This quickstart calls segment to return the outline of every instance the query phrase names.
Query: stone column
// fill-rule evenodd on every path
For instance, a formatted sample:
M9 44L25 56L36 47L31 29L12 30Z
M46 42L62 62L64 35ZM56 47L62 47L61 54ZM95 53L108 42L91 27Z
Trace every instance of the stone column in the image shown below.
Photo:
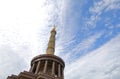
M48 61L46 59L45 63L43 73L46 73L47 67L47 65Z
M35 65L34 62L29 71L32 72L34 68Z
M55 71L55 62L53 60L52 67L52 74L54 77Z
M61 65L59 63L58 68L58 77L61 77Z
M64 68L62 66L62 75L63 79L64 79Z
M51 32L51 35L49 40L48 45L46 52L47 54L51 54L54 55L55 47L55 38L56 32L55 27L54 27Z
M37 64L37 67L35 73L36 75L39 71L40 67L40 60Z

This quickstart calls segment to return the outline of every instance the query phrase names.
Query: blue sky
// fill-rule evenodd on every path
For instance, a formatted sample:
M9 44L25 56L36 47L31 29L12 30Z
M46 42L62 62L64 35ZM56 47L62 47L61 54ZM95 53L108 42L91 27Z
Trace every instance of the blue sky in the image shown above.
M13 74L17 74L22 71L27 70L29 70L30 66L30 62L33 57L37 55L45 53L47 46L48 41L52 27L54 24L57 26L56 47L55 53L56 55L61 57L65 61L66 65L65 70L65 79L119 79L120 77L120 40L120 0L73 0L19 0L5 0L0 2L0 57L0 78L2 79L6 79L7 76ZM7 67L7 72L6 70Z

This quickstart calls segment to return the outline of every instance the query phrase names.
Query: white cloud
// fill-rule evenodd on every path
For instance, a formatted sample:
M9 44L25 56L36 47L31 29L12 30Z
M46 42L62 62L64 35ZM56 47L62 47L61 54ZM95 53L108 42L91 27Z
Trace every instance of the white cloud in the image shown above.
M8 46L4 46L0 47L0 54L1 52L0 59L0 65L1 63L0 70L0 78L2 79L6 79L6 76L13 74L18 74L19 71L20 73L20 71L28 68L27 65L26 61L24 60L25 58L24 57L26 56L21 57L23 56L20 56L20 54L26 55L22 53L26 53L31 52L26 49L22 49L22 51L18 51L12 48L11 46L7 45Z
M62 4L61 8L61 12L59 13L60 15L60 27L56 28L58 29L57 36L56 50L56 54L60 56L60 53L67 49L68 47L69 49L70 44L71 44L73 43L75 38L78 34L78 33L81 29L82 26L80 25L78 25L78 23L82 14L81 13L82 6L84 5L86 1L83 1L79 0L75 2L72 2L72 0L62 0L61 3L62 1L61 5ZM80 7L76 9L78 10L76 12L74 8L76 7Z
M73 49L69 50L67 54L60 57L63 57L67 64L68 63L75 61L80 55L85 55L83 54L87 52L94 47L94 43L105 33L103 32L101 32L97 34L92 34L94 35L90 36L87 38L83 40L79 43L78 42L77 46L74 47L76 48L71 48ZM65 48L64 50L66 50ZM78 40L79 40L79 39L78 38ZM75 40L74 39L74 41L75 41Z
M95 79L119 79L120 75L119 72L120 74L120 61L119 63L120 57L120 43L119 38L120 40L120 35L117 36L107 43L101 47L95 50L89 54L88 54L85 56L81 58L75 62L71 63L73 64L66 65L65 76L66 79L90 79L88 78Z
M120 3L120 1L118 0L100 0L102 1L94 2L94 3L93 7L90 8L90 12L95 14L99 14L100 15L103 10L107 11L112 9L116 9L120 7L118 6Z
M119 24L115 26L117 27L115 28L120 28L120 24Z
M41 41L42 41L39 36L44 33L44 34L48 36L48 32L46 33L44 32L49 30L48 25L49 24L48 19L51 18L52 14L49 14L49 10L52 11L51 9L53 9L48 6L49 5L44 5L45 1L44 0L38 1L40 0L33 1L35 0L25 0L17 1L19 0L14 0L8 1L10 0L3 0L5 1L0 1L0 7L1 5L0 10L1 10L0 15L1 19L0 17L0 32L1 32L7 37L6 40L8 40L13 43L14 42L16 43L17 40L17 43L23 42L23 43L27 42L31 43L33 47L32 48L34 52L38 52L38 46L42 51L45 45L41 43L43 43L44 42L39 43L41 42L38 43L38 38L40 42ZM46 40L44 43L47 41L46 38L47 37L42 36L43 39ZM4 37L3 40L5 40Z
M95 1L92 7L89 8L89 12L91 13L90 19L89 17L86 22L86 26L88 27L87 30L93 28L97 27L96 26L96 24L101 18L101 16L100 15L105 12L112 10L120 9L120 1L118 0L102 0L98 1L97 2Z

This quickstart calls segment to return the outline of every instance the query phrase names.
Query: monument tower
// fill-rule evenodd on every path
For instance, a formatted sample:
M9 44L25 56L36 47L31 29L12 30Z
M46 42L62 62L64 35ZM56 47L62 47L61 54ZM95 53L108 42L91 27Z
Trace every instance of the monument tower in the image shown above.
M51 35L49 40L48 45L46 52L46 54L42 54L37 56L32 59L31 63L31 67L29 71L26 71L22 72L18 75L14 75L8 76L8 78L6 79L64 79L64 70L65 64L63 60L59 57L55 55L54 56L55 48L55 39L56 31L55 26L51 31Z

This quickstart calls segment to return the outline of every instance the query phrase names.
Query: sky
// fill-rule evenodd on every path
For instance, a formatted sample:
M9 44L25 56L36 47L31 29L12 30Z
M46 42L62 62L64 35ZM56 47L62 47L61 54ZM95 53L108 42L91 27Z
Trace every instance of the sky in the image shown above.
M120 21L120 0L0 0L0 79L6 79L9 74L9 76L12 74L16 74L16 75L25 70L28 71L30 67L30 63L32 58L40 54L45 54L50 34L50 32L54 25L58 26L57 27L56 44L55 55L56 55L62 58L65 62L65 69L64 71L65 79L119 79L120 77Z

